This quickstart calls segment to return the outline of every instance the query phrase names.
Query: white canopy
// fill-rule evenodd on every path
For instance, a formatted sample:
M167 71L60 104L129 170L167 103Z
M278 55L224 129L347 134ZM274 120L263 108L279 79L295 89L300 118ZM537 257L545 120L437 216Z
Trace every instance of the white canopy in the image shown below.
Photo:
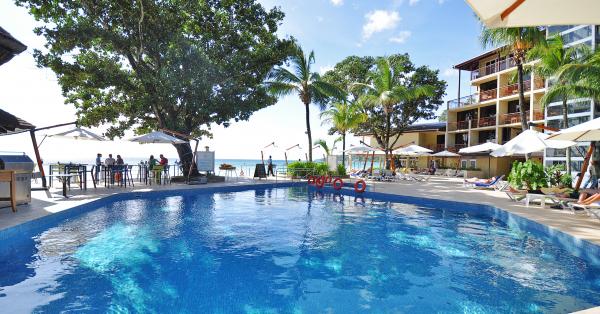
M487 142L482 144L481 144L463 148L459 150L459 154L470 154L474 153L491 152L503 146L492 142Z
M47 136L51 137L64 138L79 140L86 140L105 141L106 139L92 132L82 128L78 127L71 129L71 130L59 133L50 135Z
M393 151L392 154L413 156L420 155L425 155L433 152L432 150L413 144L398 149Z
M141 143L145 144L150 143L158 143L175 144L179 144L186 143L186 141L180 139L159 131L155 131L150 133L129 139L129 141Z
M556 140L563 140L583 142L592 141L600 141L600 118L598 118L560 131L550 135L549 139Z
M365 146L354 146L345 150L344 152L352 154L362 154L372 152L376 150L372 148Z
M492 152L491 155L495 157L500 157L516 155L523 155L544 150L546 148L550 148L563 149L575 145L575 142L569 141L547 140L549 135L532 130L526 130L508 142Z
M532 26L563 25L600 24L600 1L596 0L467 0L467 2L485 25L489 28L518 27Z
M431 155L431 156L438 157L459 157L460 155L446 150L436 153Z

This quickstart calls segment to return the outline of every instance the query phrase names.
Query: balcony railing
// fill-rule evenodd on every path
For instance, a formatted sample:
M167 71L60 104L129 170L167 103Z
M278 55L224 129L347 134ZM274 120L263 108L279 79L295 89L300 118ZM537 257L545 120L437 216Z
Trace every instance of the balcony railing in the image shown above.
M467 120L463 120L465 121L449 122L448 122L447 126L449 131L461 130L465 130L469 128L469 121ZM472 128L476 127L477 121L477 120L473 119L475 120L471 120L471 126Z
M456 153L461 149L467 147L467 144L453 144L455 145L451 146L448 147L448 151Z
M481 91L479 94L479 101L482 102L489 100L496 99L497 97L497 89L493 89L489 90Z
M518 83L507 85L500 87L500 97L504 97L518 94ZM540 79L535 79L534 82L534 90L540 89L545 87L545 84L544 80ZM531 80L527 80L523 82L524 84L524 91L526 92L531 91L531 84L532 84Z
M500 120L502 125L503 124L511 124L520 123L521 121L521 117L520 112L514 112L516 113L511 113L503 114ZM533 120L542 120L544 119L544 115L543 111L539 110L534 110L533 116ZM527 120L529 123L530 119L530 111L526 111Z
M482 77L488 75L516 66L516 64L512 58L508 58L501 60L496 58L496 63L481 67L476 70L471 72L471 81Z
M477 125L475 126L472 125L472 127L484 127L495 126L496 124L496 118L495 116L492 116L488 117L483 117L477 120Z
M448 101L448 105L449 109L454 109L476 104L479 102L479 98L478 94L472 94L474 95L470 95L459 98L461 99L456 99Z

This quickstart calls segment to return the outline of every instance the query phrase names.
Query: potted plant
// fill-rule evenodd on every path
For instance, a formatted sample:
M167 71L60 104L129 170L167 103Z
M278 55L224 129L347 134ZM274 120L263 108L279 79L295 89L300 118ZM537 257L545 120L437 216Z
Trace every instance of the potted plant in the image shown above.
M524 161L526 162L515 161L512 166L511 170L508 177L508 181L511 186L516 189L524 189L530 192L539 193L540 189L548 186L548 182L546 173L542 164L536 161L530 160Z

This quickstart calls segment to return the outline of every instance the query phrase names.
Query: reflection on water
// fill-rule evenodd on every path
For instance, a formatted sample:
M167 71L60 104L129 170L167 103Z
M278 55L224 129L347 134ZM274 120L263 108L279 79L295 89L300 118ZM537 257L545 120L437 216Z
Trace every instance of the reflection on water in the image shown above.
M17 248L0 252L0 307L8 313L33 312L123 312L156 313L172 312L311 313L328 311L338 313L364 312L483 313L514 312L566 312L585 308L600 303L600 270L521 230L512 229L497 221L468 214L324 193L310 193L301 187L228 193L190 195L162 198L137 199L118 202L65 221L44 231L28 235Z

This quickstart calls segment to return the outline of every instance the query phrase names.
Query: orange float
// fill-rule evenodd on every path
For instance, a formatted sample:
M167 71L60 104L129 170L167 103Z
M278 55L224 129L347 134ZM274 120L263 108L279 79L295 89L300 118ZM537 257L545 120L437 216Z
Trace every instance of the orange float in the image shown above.
M325 177L321 176L322 177L317 177L315 181L315 186L319 188L322 188L325 184Z
M310 185L316 184L315 183L316 181L314 176L309 176L308 179L307 183Z
M364 192L366 188L366 182L363 180L359 180L355 182L354 187L355 192L360 193Z
M333 188L336 190L340 190L343 186L343 180L340 178L335 178L332 183Z

